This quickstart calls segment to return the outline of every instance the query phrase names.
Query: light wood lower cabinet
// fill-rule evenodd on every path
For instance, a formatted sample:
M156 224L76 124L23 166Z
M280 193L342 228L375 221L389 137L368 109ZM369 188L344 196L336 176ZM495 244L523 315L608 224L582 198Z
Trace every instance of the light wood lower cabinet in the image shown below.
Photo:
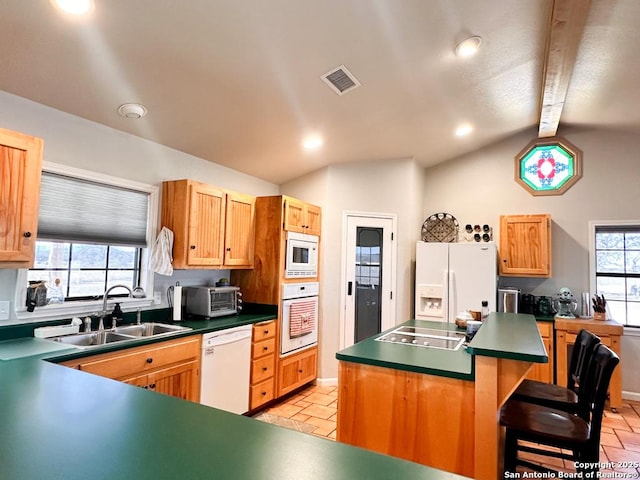
M581 329L585 329L600 337L601 342L613 350L620 358L622 363L621 350L621 337L624 331L623 326L612 320L599 321L592 319L564 319L556 316L555 320L556 358L556 379L558 385L566 386L568 375L567 371L570 361L572 348ZM622 368L619 364L614 371L609 386L609 406L614 412L622 406Z
M553 322L536 322L549 359L548 363L544 364L535 362L526 377L528 379L548 383L554 383L554 347Z
M192 401L198 402L200 394L200 354L201 336L193 336L184 338L107 353L87 357L63 363L66 366L127 383L158 392Z
M252 342L252 353L250 395L250 409L253 410L274 399L275 395L276 337L276 321L271 321L258 323L253 325Z
M278 396L282 396L305 384L315 380L317 373L317 347L316 347L291 355L280 360L278 386Z

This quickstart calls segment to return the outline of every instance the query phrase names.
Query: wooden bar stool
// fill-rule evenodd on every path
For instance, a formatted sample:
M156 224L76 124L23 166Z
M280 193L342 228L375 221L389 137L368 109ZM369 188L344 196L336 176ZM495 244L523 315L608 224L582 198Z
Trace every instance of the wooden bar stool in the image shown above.
M600 342L600 338L587 330L583 329L579 332L573 347L567 381L567 387L531 380L525 379L512 394L511 398L517 400L575 413L577 411L580 383L580 378L585 372L595 348Z
M530 452L540 455L572 460L578 466L577 470L586 478L595 478L598 469L600 434L604 407L611 375L619 361L618 356L604 344L599 344L594 351L586 372L581 379L582 384L580 391L577 414L511 399L501 409L500 424L506 428L504 458L506 479L508 474L515 473L517 465L521 465L536 471L557 475L560 473L518 457L518 452ZM571 451L571 454L539 448L543 445ZM532 442L538 446L521 445L519 441Z

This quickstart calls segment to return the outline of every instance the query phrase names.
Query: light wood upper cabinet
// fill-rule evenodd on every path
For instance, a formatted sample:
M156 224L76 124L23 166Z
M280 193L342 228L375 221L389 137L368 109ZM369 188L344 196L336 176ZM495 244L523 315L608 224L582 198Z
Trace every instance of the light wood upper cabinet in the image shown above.
M551 277L551 216L547 214L538 215L522 215L500 216L500 275L507 276L538 277Z
M285 215L284 230L310 234L320 236L321 228L321 208L289 197L285 197L284 201Z
M190 180L178 180L163 183L162 224L174 232L174 246L173 250L174 268L180 269L193 268L250 268L253 263L253 254L255 231L255 197L244 195Z
M0 268L30 268L33 264L37 232L39 199L43 143L41 139L0 128Z
M224 264L229 266L244 267L250 267L253 265L255 236L253 232L255 231L255 197L238 193L227 193L226 204L225 241ZM252 232L249 236L246 232Z

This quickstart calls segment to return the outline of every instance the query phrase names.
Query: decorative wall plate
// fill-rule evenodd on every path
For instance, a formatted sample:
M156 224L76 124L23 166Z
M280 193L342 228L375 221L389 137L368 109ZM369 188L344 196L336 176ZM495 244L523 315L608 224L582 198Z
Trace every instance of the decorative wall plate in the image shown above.
M446 213L438 213L430 216L425 220L422 226L422 240L426 242L433 242L448 243L457 242L459 225L457 219L450 214Z

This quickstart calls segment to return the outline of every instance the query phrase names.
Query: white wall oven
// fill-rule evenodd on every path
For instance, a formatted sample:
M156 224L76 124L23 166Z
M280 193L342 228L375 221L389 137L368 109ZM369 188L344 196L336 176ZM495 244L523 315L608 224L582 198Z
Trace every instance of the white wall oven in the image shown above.
M318 251L319 237L313 235L303 234L295 232L287 232L286 245L285 278L312 278L317 277L318 267Z
M318 338L318 304L319 282L306 282L283 284L282 326L281 331L281 356L285 356L300 350L317 344Z

